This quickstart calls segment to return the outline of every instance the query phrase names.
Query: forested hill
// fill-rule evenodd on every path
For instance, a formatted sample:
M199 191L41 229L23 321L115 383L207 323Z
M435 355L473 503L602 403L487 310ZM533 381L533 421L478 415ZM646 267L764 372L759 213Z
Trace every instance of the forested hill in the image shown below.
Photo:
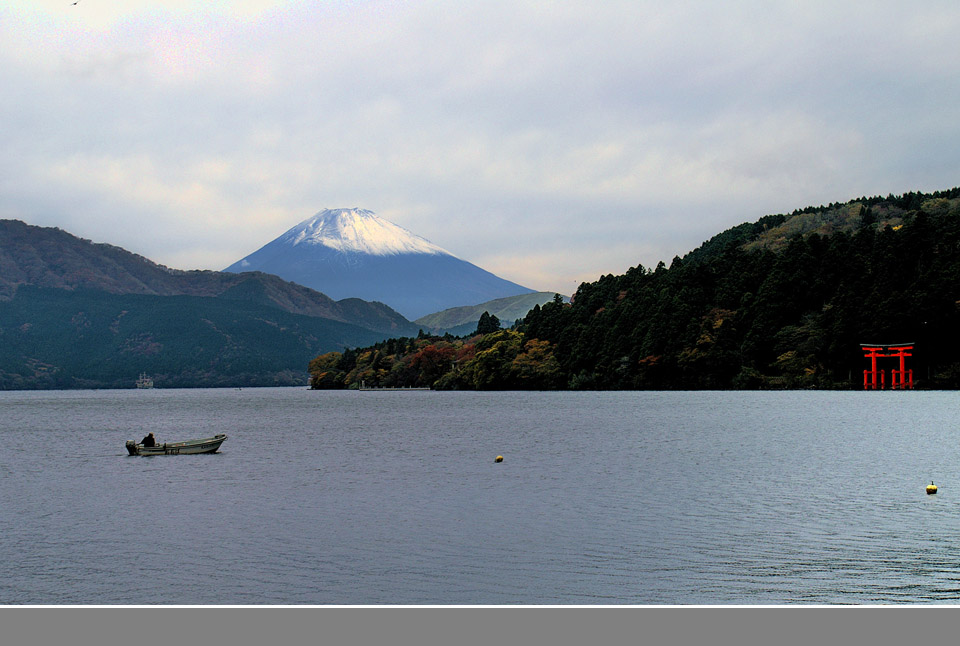
M722 232L682 258L650 269L640 266L581 285L569 305L559 299L533 310L511 332L455 343L438 339L429 344L446 351L455 369L433 382L434 386L472 388L544 387L621 389L861 388L866 363L859 344L916 343L910 363L917 387L960 388L960 346L954 341L960 325L960 188L935 193L866 198L766 217ZM382 372L385 379L402 374L415 375L416 362L399 355L392 360L406 369ZM362 362L376 362L375 353L351 353L356 374L372 375ZM414 357L427 349L427 339L404 349ZM388 357L379 357L380 365L389 367Z
M953 388L960 385L960 350L953 341L960 322L960 188L944 192L868 198L767 217L723 232L680 260L651 271L639 265L621 276L607 276L578 288L572 307L549 306L530 312L523 328L525 335L555 343L557 358L573 386L612 388L829 388L862 387L862 370L866 367L860 343L916 343L912 365L918 385Z

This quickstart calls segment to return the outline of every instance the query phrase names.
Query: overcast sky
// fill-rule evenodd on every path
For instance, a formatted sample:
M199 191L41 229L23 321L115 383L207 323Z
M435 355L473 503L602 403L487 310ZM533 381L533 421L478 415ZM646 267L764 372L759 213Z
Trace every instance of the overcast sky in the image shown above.
M531 288L570 294L580 282L682 255L723 229L770 214L869 195L950 189L960 182L960 3L923 1L601 2L291 2L260 0L79 0L9 0L0 4L0 215L118 245L176 269L222 269L324 208L365 207L490 271Z

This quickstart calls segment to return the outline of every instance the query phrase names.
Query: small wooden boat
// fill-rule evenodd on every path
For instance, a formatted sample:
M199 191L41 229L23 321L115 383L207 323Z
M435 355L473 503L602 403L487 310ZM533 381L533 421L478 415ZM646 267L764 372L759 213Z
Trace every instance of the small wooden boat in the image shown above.
M225 434L218 434L211 438L197 439L178 442L159 443L154 446L145 446L131 440L126 442L126 447L130 455L150 456L155 455L170 455L212 453L216 452L227 437Z

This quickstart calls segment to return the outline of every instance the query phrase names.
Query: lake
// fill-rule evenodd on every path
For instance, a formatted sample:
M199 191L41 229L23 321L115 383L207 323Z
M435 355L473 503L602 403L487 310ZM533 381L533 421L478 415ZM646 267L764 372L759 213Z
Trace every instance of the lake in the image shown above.
M370 392L267 388L250 389L0 392L0 604L230 604L404 604L650 605L955 603L960 596L960 448L957 426L960 398L953 392ZM150 431L162 442L227 433L228 439L215 455L128 457L123 443ZM930 497L923 488L932 480L941 488Z

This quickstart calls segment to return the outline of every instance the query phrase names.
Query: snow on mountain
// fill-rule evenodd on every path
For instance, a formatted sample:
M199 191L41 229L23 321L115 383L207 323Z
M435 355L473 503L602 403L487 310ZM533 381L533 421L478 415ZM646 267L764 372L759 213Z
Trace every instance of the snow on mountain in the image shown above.
M343 252L355 252L373 255L391 255L409 253L438 254L453 254L399 226L377 216L370 210L354 209L325 209L286 232L279 240L292 245L307 244L321 245Z
M503 297L527 293L534 291L498 277L458 257L425 239L366 210L354 209L326 209L303 221L263 247L227 268L228 272L258 271L273 274L319 291L335 299L356 298L385 303L410 320L456 306L471 305Z

